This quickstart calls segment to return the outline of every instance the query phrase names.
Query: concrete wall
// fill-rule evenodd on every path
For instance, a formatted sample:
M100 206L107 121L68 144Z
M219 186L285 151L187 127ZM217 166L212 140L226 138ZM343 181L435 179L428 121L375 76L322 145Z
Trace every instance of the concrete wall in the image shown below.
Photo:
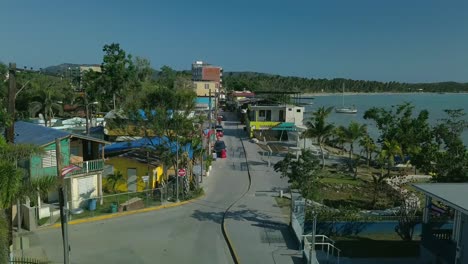
M112 165L114 169L114 173L119 172L124 176L125 182L119 184L115 187L119 191L126 192L128 191L127 180L128 179L127 172L128 168L135 168L137 177L137 191L143 191L146 187L146 183L143 183L142 176L148 175L148 168L147 164L141 163L137 161L130 159L122 157L113 157L106 161L106 165ZM162 164L160 167L154 168L150 167L149 169L153 176L154 181L148 185L155 187L157 181L159 184L162 178L163 170ZM103 186L106 186L107 183L105 177L103 180Z
M194 81L194 89L197 95L197 96L204 97L208 97L211 89L211 92L212 100L214 100L215 94L217 90L218 86L217 88L218 83L210 81Z
M70 195L68 198L71 203L71 208L76 208L85 206L86 201L90 198L99 196L99 189L98 178L101 174L97 173L96 174L92 174L84 176L75 177L71 178L71 186ZM86 189L79 189L84 187ZM81 181L81 188L80 186L80 180Z
M286 118L285 122L288 122L295 123L295 125L302 125L303 123L304 114L305 108L303 107L297 107L287 106L286 109Z

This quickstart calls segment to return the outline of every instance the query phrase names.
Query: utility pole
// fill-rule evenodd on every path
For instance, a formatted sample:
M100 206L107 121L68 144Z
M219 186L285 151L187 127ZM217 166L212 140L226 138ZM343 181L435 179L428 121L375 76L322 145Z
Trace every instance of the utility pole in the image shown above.
M208 134L208 155L212 155L211 152L211 132L210 134L212 127L211 118L212 114L211 101L211 89L209 89L209 108L208 121L209 125Z
M178 172L179 168L178 153L178 144L179 146L178 139L178 135L176 135L176 169L175 173L176 179L176 202L179 202L179 177Z
M59 195L60 217L61 221L61 226L63 242L64 258L64 264L70 264L70 248L68 238L68 214L67 195L66 186L64 182L64 176L62 176L62 170L61 147L61 140L57 137L55 141L56 147L56 159L57 175L59 178L59 185L58 189Z
M14 136L15 132L14 132L15 110L16 86L16 63L10 63L9 66L9 79L8 100L8 105L7 110L10 115L12 119L12 121L11 125L6 128L6 138L8 142L13 144L14 142Z
M85 112L86 118L86 134L88 137L90 132L89 115L89 106L87 97L87 93L85 90L84 95Z

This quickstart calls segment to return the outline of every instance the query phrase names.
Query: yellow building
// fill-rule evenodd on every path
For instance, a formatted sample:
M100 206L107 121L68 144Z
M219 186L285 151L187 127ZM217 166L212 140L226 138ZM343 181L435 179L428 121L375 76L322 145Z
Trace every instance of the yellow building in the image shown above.
M120 172L123 176L124 181L117 183L116 190L126 192L131 192L142 191L148 188L158 188L161 182L163 173L163 166L161 161L155 155L142 150L134 150L121 155L109 158L106 162L107 165L112 165L113 167L114 174ZM143 176L148 176L148 183L144 183ZM106 186L107 182L104 177L103 185Z
M219 87L219 83L218 82L210 81L194 81L194 89L198 97L206 97L210 96L210 90L211 92L211 96L215 97L216 92L217 92Z

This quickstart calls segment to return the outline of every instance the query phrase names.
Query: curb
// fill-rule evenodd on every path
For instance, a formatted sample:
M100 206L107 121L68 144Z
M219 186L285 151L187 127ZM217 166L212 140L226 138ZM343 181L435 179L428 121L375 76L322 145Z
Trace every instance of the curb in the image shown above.
M162 209L175 207L184 205L203 198L205 197L205 193L201 196L190 200L174 203L163 205L152 207L145 208L131 211L128 211L117 213L93 217L74 220L68 222L68 225L74 225L79 224L99 221L104 220L130 215L147 212L160 210ZM40 228L41 230L61 227L61 223L57 223L43 228Z
M226 217L229 212L229 210L249 192L251 188L252 181L249 166L248 164L247 153L245 149L244 143L242 138L240 137L239 139L242 145L244 153L245 153L245 158L247 167L247 171L249 182L248 188L247 189L242 196L231 204L224 213L223 215L222 224L222 232L224 236L228 246L230 252L232 257L235 264L239 264L240 263L240 259L236 252L232 242L229 237L225 223Z

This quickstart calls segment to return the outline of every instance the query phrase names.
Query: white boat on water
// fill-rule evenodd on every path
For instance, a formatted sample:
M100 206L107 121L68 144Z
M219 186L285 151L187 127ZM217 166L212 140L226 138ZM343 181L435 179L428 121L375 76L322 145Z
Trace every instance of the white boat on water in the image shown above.
M335 112L337 113L354 114L358 111L356 107L354 106L351 107L345 106L344 102L344 98L345 88L343 83L342 105L343 106L335 108Z

